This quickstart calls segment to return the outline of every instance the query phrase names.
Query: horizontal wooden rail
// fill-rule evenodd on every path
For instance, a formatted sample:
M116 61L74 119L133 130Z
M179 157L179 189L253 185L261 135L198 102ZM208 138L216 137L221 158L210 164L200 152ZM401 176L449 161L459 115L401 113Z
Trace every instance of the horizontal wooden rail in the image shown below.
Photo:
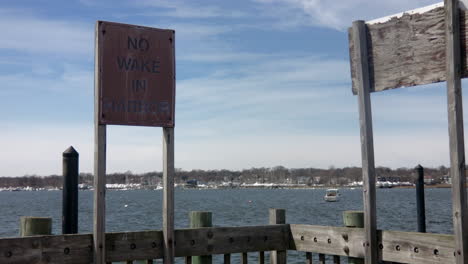
M422 233L393 231L378 231L378 236L379 254L380 260L393 262L423 264L432 263L455 263L454 252L454 240L453 235ZM303 225L290 225L291 235L290 246L289 250L294 250L308 252L313 252L331 255L336 255L356 257L364 257L364 233L362 228L354 228L323 226Z
M187 229L180 229L175 231L175 257L221 254L288 249L289 239L289 225L268 225L266 226L231 227L222 227ZM79 264L92 262L92 234L79 234L75 235L42 236L19 238L8 238L0 239L0 263L68 263ZM106 261L111 262L134 260L159 259L163 257L162 245L163 245L162 231L143 231L138 232L110 233L106 234Z
M362 228L354 228L306 225L275 225L239 227L221 227L186 229L175 230L175 257L269 251L274 250L293 250L331 255L358 257L364 257L364 234ZM87 234L42 236L19 238L6 238L0 239L0 263L68 263L79 264L92 262L92 234ZM404 263L455 263L454 252L454 239L452 235L391 231L378 231L379 255L381 260ZM132 260L142 260L163 258L162 248L163 242L161 231L142 231L138 232L106 233L106 249L107 261L112 262Z

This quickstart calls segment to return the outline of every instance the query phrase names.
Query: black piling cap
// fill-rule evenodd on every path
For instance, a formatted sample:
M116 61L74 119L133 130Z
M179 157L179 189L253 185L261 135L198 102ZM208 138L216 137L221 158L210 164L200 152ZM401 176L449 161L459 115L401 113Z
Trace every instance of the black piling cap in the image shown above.
M79 155L79 153L72 147L74 146L71 146L63 152L63 157L78 157Z
M418 166L415 167L415 170L423 170L423 168L419 163Z

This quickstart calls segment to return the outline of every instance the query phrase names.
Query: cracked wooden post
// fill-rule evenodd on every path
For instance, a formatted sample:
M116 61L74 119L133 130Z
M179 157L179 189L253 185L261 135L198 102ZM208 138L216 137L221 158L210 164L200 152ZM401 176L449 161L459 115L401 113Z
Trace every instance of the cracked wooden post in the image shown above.
M462 98L461 75L462 67L461 67L460 22L459 15L458 0L445 0L445 17L446 51L447 104L448 108L449 141L450 151L450 174L452 178L452 201L453 227L455 239L455 255L457 264L468 263L468 223L465 170L465 154L464 139L463 116Z
M367 27L364 21L353 21L352 29L355 61L357 62L356 72L357 80L357 90L359 110L361 145L362 167L363 193L364 215L364 226L365 240L364 244L365 248L365 263L370 264L378 264L377 232L376 209L375 164L374 159L373 131L372 124L371 100L370 96L371 82L369 70L368 50Z

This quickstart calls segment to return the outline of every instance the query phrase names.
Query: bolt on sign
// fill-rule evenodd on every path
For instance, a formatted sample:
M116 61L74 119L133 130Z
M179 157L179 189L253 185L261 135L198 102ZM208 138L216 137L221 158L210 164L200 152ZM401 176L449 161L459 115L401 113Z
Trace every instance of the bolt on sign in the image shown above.
M99 124L145 126L174 127L175 107L175 38L175 32L171 30L153 28L109 22L99 21L97 33L97 47L98 87L97 95L99 99L98 111L98 118Z

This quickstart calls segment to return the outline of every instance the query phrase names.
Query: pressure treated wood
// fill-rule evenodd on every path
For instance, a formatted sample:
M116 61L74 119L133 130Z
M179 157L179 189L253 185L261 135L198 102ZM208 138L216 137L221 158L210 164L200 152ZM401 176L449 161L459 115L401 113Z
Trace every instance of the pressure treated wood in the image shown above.
M371 92L403 87L446 81L446 65L444 8L440 7L421 14L405 14L399 18L393 18L384 23L368 24L368 46L370 78L373 85L369 88ZM466 54L467 50L466 30L468 26L468 18L466 11L460 10L460 14L461 54L462 77L468 77L468 62ZM355 55L354 40L355 36L350 27L349 32L349 42L352 80L353 84L353 93L357 94L357 71L358 63Z
M51 235L52 233L52 218L48 217L38 217L26 216L22 216L20 219L20 236L24 237L26 236L47 235Z
M356 71L356 85L358 93L358 99L360 126L362 166L363 197L365 232L366 233L364 242L365 252L365 263L370 264L377 264L377 237L376 232L377 228L376 215L376 206L375 175L374 152L373 138L372 117L370 94L371 79L370 81L368 51L367 28L364 21L354 21L352 29L354 39L353 43L354 51L354 58L357 64Z
M95 101L94 110L95 126L94 124L95 131L94 138L95 142L94 149L94 190L93 223L93 240L94 264L105 264L105 209L106 161L106 125L99 125L99 92L101 81L99 76L102 58L102 54L99 53L98 45L101 40L99 37L99 22L97 22L95 30L95 78L94 89L95 95L94 99Z
M174 264L174 128L164 127L163 130L163 197L163 223L164 245L164 264Z
M452 205L453 223L456 246L456 263L468 263L468 224L465 170L465 160L464 137L463 118L462 95L461 81L460 40L458 0L445 0L446 26L445 25L446 36L446 64L448 113L449 129L450 161L451 165L450 174L452 178Z
M202 211L191 211L189 214L190 228L208 227L212 227L212 212ZM211 264L212 262L212 256L210 255L205 255L203 256L193 256L192 259L192 263L195 264Z

